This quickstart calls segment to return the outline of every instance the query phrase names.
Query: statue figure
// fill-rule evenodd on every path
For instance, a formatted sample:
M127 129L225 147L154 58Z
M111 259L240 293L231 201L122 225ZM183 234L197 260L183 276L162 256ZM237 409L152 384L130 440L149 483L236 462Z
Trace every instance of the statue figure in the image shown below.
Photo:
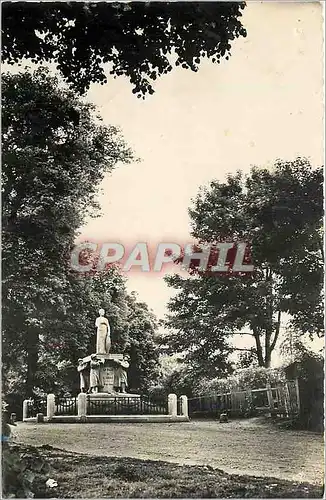
M117 367L115 370L114 375L114 381L113 385L117 392L125 393L128 386L128 381L127 374L126 370L128 369L130 365L129 366L130 357L127 355L125 355L122 361L116 361Z
M89 379L87 375L86 370L88 366L88 362L84 362L82 358L81 358L79 359L78 360L78 365L77 369L80 375L80 392L87 392L89 384Z
M100 366L104 360L99 360L94 353L92 356L91 354L90 369L90 392L95 393L99 392L99 389L101 385L100 374Z
M108 320L105 316L105 311L101 308L99 311L99 316L95 322L95 326L97 327L96 354L109 354L110 348L111 347L110 328Z

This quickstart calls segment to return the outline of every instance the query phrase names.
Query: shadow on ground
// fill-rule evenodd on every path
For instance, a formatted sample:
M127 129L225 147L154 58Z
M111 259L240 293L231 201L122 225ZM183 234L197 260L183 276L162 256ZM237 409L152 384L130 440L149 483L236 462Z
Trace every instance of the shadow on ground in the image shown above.
M16 445L21 453L28 454L38 454L47 461L50 467L49 477L55 480L59 486L52 489L45 488L43 483L35 493L35 498L214 498L322 498L323 492L322 487L306 483L291 482L278 479L249 476L232 475L208 466L183 466L166 462L134 459L130 458L93 456L69 452L46 445L38 447Z

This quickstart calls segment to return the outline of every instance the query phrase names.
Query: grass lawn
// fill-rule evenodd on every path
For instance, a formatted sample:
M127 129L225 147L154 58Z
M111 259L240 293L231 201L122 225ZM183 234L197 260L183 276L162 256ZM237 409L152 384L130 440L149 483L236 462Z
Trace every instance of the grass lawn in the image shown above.
M322 487L306 483L291 482L273 478L267 478L239 475L231 475L209 466L182 466L168 462L98 456L74 453L54 448L48 445L44 445L37 448L38 452L50 465L49 477L57 482L58 486L52 489L44 487L44 481L40 483L34 498L214 498L322 498ZM27 454L35 454L35 448L31 446L16 445L20 452Z
M155 423L119 424L108 423L86 424L41 424L19 423L13 430L16 442L28 445L48 445L71 452L85 454L95 457L95 462L101 457L113 459L126 457L151 461L156 460L182 465L210 466L228 473L257 476L299 482L305 482L318 485L323 484L323 436L309 432L279 429L262 419L245 419L222 424L215 421L192 421L184 423L171 423L159 424Z

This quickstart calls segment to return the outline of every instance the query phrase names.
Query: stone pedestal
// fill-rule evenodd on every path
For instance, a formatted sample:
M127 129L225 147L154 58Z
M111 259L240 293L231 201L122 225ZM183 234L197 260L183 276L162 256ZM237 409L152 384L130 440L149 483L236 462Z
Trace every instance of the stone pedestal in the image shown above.
M108 355L97 355L97 357L104 360L104 364L100 366L101 391L102 392L111 394L115 393L114 386L114 374L116 366L114 362L115 360L120 361L124 358L122 354L116 354Z
M88 394L93 398L99 397L99 399L110 396L113 397L121 396L122 397L139 397L139 395L124 393L116 392L114 388L114 374L117 367L115 361L123 361L123 354L96 354L97 359L103 360L103 364L99 365L101 386L99 392ZM83 358L83 363L89 363L91 360L91 355Z

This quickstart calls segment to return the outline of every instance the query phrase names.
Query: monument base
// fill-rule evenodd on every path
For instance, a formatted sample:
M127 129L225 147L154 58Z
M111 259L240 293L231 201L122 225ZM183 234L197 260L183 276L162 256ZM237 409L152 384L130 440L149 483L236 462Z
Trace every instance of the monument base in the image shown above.
M57 416L53 416L50 420L45 417L45 423L50 425L53 423L81 423L79 424L88 423L162 423L185 422L189 422L189 417L185 416L161 415L154 414L150 415L87 415L84 417L63 415ZM28 422L33 424L37 423L35 417L23 418L23 422Z
M92 392L91 395L96 395L100 394L105 396L110 395L113 397L121 397L121 393L116 391L117 387L119 387L119 382L117 383L118 378L115 376L120 363L124 358L123 354L95 354L96 357L101 363L99 367L99 372L100 384L98 388L99 392ZM88 356L83 358L83 363L89 364L93 355ZM134 397L134 395L125 394L125 397ZM88 379L90 378L89 369L88 370Z
M121 393L113 391L109 393L107 392L103 392L93 393L87 394L87 397L92 400L93 400L100 399L98 400L117 398L140 398L140 394L128 393Z

